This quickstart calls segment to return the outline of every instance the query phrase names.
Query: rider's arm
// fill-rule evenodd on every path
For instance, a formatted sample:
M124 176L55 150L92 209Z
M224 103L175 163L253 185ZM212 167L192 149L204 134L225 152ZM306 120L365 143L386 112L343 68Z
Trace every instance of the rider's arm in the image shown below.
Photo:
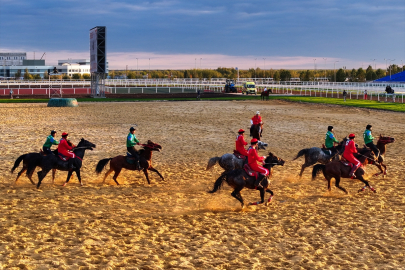
M334 142L339 143L339 141L335 138L333 134L331 133L329 137L330 137L330 140L331 138Z
M55 145L58 145L60 143L52 137L50 140L51 143Z

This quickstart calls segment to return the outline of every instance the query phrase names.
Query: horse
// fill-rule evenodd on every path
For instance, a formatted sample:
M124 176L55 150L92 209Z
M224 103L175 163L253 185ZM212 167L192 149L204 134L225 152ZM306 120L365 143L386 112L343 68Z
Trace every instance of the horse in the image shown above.
M387 144L395 142L395 138L387 136L383 136L380 134L376 147L380 150L380 154L377 159L379 164L374 163L376 162L372 162L369 164L373 164L377 166L380 170L380 172L375 174L375 176L381 175L382 173L384 177L387 173L387 168L385 164L384 163L383 164L386 151L386 148Z
M304 155L305 155L305 163L302 165L301 170L299 175L300 177L301 178L305 168L309 167L319 162L323 164L326 164L331 161L331 159L339 160L339 155L343 154L345 143L349 139L345 138L336 146L337 154L334 155L325 153L322 149L317 147L307 148L300 150L297 155L293 160L295 160Z
M227 172L224 172L216 181L212 190L207 193L214 193L220 189L225 181L230 186L234 189L231 195L238 200L241 204L243 209L244 205L244 200L240 192L245 187L249 189L256 189L254 185L256 178L255 176L249 176L244 169L238 169ZM261 200L257 202L250 203L249 205L258 205L264 203L264 196L265 192L270 193L270 196L266 203L267 206L271 201L274 194L268 187L270 183L269 179L272 175L273 171L273 166L278 165L284 166L285 161L269 152L269 153L265 160L263 167L269 170L269 176L265 177L261 182L262 187L256 187L260 192Z
M96 146L96 145L82 138L75 148L73 150L75 157L72 161L73 168L69 168L68 162L63 160L55 155L40 156L39 164L37 160L31 160L28 164L27 172L27 176L33 173L33 172L37 166L41 167L43 169L37 173L39 179L37 185L38 190L42 181L47 174L51 170L55 170L68 171L66 182L62 185L64 186L68 183L74 170L79 180L80 185L83 185L81 180L80 171L82 165L82 161L86 150L93 150Z
M312 180L314 180L318 174L322 171L325 178L328 182L328 190L331 191L331 179L335 177L335 186L343 191L348 194L347 190L340 186L340 178L351 178L349 174L351 170L351 166L343 164L342 161L337 161L335 160L325 165L323 164L318 164L313 167L312 174ZM356 170L355 175L355 179L359 180L366 185L357 192L363 191L368 187L371 191L376 192L374 188L370 186L368 182L364 179L365 171L363 168L372 161L375 161L376 158L373 152L368 148L358 149L358 154L353 155L362 163L361 167Z
M268 100L269 98L269 94L272 93L272 89L268 89L267 91L262 91L261 94L261 100Z
M260 124L256 124L258 125L252 125L250 129L250 135L251 137L255 138L260 141L260 137L262 137L262 125Z
M40 166L40 161L41 157L43 154L42 150L41 152L34 152L26 154L24 154L17 158L12 169L11 168L11 172L12 174L19 165L20 165L21 161L23 162L23 166L20 172L18 172L17 177L14 183L15 185L19 178L23 173L27 171L29 162L36 162L37 166ZM32 184L35 185L37 184L33 181L32 176L35 170L31 170L33 171L29 174L27 174L27 176ZM54 183L55 174L57 169L53 169L52 172L52 183ZM53 151L54 155L57 155L58 153L57 149Z
M127 161L127 157L121 155L113 158L108 158L100 160L96 166L96 173L100 174L104 167L110 162L110 169L106 172L104 176L103 183L104 184L107 177L111 172L115 171L113 178L117 185L119 185L117 178L123 168L130 170L135 170L135 164L132 164ZM149 180L148 170L152 171L157 173L164 182L164 177L154 168L152 166L152 152L156 151L160 152L162 148L159 144L154 143L150 140L148 140L147 144L143 145L143 149L139 150L140 160L140 164L143 169L143 171L148 182L150 185L150 178Z
M218 163L225 171L231 171L239 168L240 169L242 168L246 159L241 159L230 153L226 153L220 157L214 157L209 159L206 170L210 169ZM267 145L269 144L259 141L258 144L258 150L262 150L260 149L266 150Z

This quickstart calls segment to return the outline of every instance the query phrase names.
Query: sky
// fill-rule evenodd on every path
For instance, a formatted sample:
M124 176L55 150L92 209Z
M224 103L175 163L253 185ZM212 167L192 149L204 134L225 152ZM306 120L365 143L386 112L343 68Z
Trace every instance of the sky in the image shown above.
M45 53L46 64L55 65L58 59L79 58L89 59L89 30L96 26L107 26L107 57L110 69L181 69L231 67L242 69L254 68L269 69L329 69L346 67L348 69L371 66L384 69L390 63L400 65L405 62L405 0L286 0L282 1L264 0L152 0L148 1L126 0L0 0L0 52L27 52L28 59L39 59Z

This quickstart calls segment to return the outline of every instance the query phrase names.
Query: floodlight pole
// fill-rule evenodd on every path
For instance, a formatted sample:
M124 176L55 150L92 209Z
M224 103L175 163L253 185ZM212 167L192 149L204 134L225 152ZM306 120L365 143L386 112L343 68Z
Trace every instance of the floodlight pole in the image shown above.
M335 61L334 64L334 80L336 83L336 75L335 66L336 62L340 62L339 61Z

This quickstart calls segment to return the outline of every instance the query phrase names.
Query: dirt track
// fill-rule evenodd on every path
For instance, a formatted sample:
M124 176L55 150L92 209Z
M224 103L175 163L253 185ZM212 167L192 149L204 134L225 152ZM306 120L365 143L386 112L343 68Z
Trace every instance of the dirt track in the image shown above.
M332 106L286 103L279 101L242 101L208 102L192 102L80 103L78 108L47 108L45 104L1 104L0 109L2 119L0 142L0 159L3 167L0 173L0 268L31 269L99 269L124 267L128 269L160 269L166 268L191 269L404 269L405 189L403 170L405 156L403 151L405 122L404 114ZM349 190L349 196L334 187L329 193L321 176L315 181L310 181L310 169L300 181L297 176L303 160L291 161L298 151L303 148L322 145L327 125L333 125L339 139L351 132L356 132L360 144L364 127L370 123L374 125L374 135L381 133L395 137L397 142L388 146L387 162L389 166L388 178L370 176L378 170L368 166L371 185L377 188L377 195L368 191L358 194L361 183L345 178L341 184ZM263 141L269 143L271 151L287 161L285 167L276 167L271 188L276 193L271 206L250 207L241 211L240 204L230 196L231 189L225 185L221 193L207 194L221 170L205 171L208 159L232 151L237 129L248 128L249 120L257 109L261 111L265 124ZM51 185L51 177L47 176L40 191L36 191L25 176L15 186L11 185L15 177L9 171L19 154L39 150L51 129L69 132L72 141L77 142L83 137L95 143L97 147L94 151L86 153L82 176L86 185L80 188L75 177L65 189L61 187L67 173L58 172L55 186ZM101 185L102 175L97 176L93 171L98 160L125 153L125 139L129 127L135 123L139 125L138 136L143 143L148 139L163 145L163 152L154 154L154 165L166 178L165 182L160 181L157 175L151 173L152 184L148 186L143 174L123 170L118 180L122 185L116 186L110 177L107 185ZM247 202L258 200L258 191L244 190L242 194Z

